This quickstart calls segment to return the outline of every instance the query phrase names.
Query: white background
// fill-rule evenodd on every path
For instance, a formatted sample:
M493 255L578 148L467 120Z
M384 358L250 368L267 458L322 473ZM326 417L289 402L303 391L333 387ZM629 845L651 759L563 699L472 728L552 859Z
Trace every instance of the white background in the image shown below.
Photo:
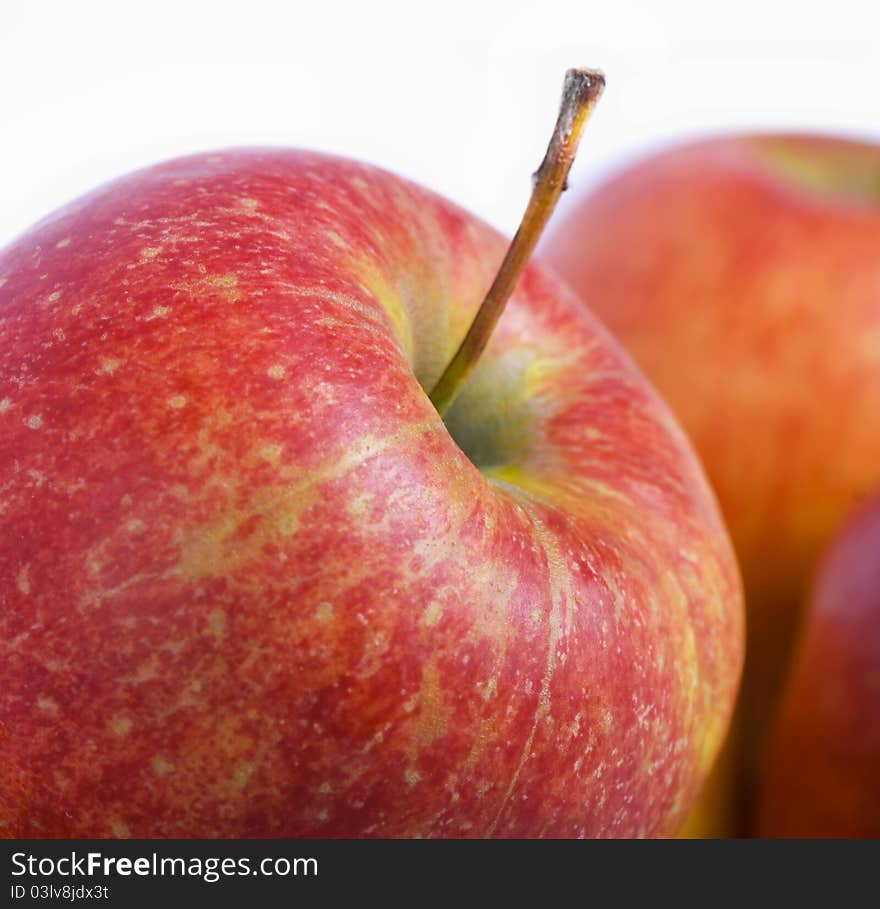
M641 0L545 0L398 2L379 0L356 2L128 0L0 0L0 246L62 202L120 173L182 152L240 144L276 144L319 148L372 161L429 185L510 232L515 228L529 190L529 174L540 161L555 115L563 73L569 65L598 66L606 71L609 87L585 138L573 180L583 187L640 150L681 136L739 127L820 129L880 138L880 36L878 2L741 0L730 4Z

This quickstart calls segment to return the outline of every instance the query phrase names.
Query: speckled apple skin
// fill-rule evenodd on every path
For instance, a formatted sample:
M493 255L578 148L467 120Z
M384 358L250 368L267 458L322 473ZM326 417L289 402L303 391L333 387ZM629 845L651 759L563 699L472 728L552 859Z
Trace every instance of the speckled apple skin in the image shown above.
M822 558L807 609L805 623L773 733L762 783L758 832L767 837L880 837L880 497L875 497L848 520Z
M743 724L753 752L763 733L782 680L816 558L845 515L880 479L880 146L813 136L731 135L671 147L635 162L579 198L567 200L540 253L571 285L629 352L670 405L692 441L717 495L743 571L748 611L748 656L743 685Z
M456 443L425 394L461 338L504 253L505 240L474 218L423 189L369 166L302 151L242 150L175 160L114 182L45 219L0 256L0 832L21 837L625 836L670 834L686 812L724 735L737 685L744 641L738 572L713 497L677 424L634 367L574 297L534 266L526 272L469 386L447 419L473 460Z

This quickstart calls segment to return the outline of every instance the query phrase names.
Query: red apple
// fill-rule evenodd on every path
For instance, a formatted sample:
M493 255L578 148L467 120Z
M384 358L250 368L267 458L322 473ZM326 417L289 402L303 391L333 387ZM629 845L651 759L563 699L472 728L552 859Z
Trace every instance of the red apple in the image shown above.
M572 204L542 249L545 256L625 346L672 407L693 442L719 499L743 571L748 613L742 720L747 753L754 756L783 676L807 582L819 550L852 504L880 479L880 147L819 137L735 135L675 147L637 162Z
M443 422L427 394L460 340L505 250L504 239L478 220L422 188L366 165L302 151L240 150L174 160L114 182L49 217L0 254L0 401L0 831L15 836L628 836L670 833L687 811L726 731L742 655L741 590L727 535L699 466L668 410L608 335L558 281L529 266L472 377Z
M821 560L791 672L773 732L760 803L759 830L765 836L880 837L880 497L876 497L846 523Z

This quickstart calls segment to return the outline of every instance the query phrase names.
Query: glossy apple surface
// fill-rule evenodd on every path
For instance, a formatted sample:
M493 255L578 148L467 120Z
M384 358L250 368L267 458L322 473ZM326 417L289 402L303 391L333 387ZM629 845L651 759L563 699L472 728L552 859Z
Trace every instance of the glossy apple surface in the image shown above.
M782 679L809 576L819 551L855 501L880 481L880 148L868 144L815 137L735 135L678 146L638 161L561 211L541 252L629 351L677 414L696 448L718 497L742 567L747 600L748 654L744 679L744 723L749 737L760 737Z
M443 424L425 394L459 342L505 250L504 239L465 212L420 188L369 166L303 152L247 150L175 160L117 181L47 218L0 255L0 765L0 831L17 836L588 836L661 834L675 830L725 735L743 653L738 572L713 499L680 429L638 372L575 298L537 267L528 269L472 379Z
M758 831L765 836L806 837L880 837L880 499L876 497L847 522L822 559L808 605L804 627L773 734L761 794Z

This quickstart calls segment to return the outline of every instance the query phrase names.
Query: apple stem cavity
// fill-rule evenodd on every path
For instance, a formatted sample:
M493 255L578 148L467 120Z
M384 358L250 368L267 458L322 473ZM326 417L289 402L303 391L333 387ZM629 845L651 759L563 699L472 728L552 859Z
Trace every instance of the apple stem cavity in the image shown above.
M571 69L566 73L558 117L544 159L532 178L533 186L528 205L495 278L483 300L461 344L430 393L430 399L441 416L445 415L459 393L486 346L494 328L562 193L567 187L567 177L574 160L583 129L601 94L605 83L604 76L599 70Z

